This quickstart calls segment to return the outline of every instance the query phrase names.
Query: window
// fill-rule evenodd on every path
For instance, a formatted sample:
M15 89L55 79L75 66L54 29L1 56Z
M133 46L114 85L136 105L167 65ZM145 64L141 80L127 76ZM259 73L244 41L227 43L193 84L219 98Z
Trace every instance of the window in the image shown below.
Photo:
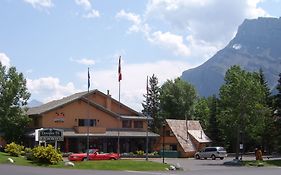
M216 148L207 148L206 147L205 152L212 152L217 151Z
M131 125L131 121L129 120L123 120L122 123L122 127L125 128L131 128L132 126Z
M141 121L134 121L134 128L143 128L143 122Z
M88 122L89 124L89 126L96 126L96 119L89 119L89 123L88 121L87 123L88 119L79 119L78 122L78 126L88 126Z

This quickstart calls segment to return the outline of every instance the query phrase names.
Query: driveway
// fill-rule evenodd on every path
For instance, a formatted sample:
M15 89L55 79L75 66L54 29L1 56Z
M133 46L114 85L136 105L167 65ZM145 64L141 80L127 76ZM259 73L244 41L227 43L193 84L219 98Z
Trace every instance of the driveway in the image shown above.
M195 170L206 170L225 169L231 169L240 168L242 167L228 166L223 165L224 162L230 161L234 159L234 157L228 157L223 160L218 159L214 160L208 159L205 160L205 159L198 160L193 158L164 158L165 163L176 165L176 164L180 164L182 168L186 171ZM161 158L157 158L153 159L149 159L150 161L154 161L162 163L163 161L163 159ZM255 157L249 156L245 157L243 157L243 160L255 160Z

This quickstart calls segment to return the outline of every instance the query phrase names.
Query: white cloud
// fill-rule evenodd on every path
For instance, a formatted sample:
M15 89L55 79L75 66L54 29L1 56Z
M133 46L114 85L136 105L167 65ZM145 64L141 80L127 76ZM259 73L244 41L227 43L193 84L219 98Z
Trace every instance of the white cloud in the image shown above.
M121 95L121 102L130 107L138 111L142 110L141 104L143 100L143 95L146 90L146 76L152 76L153 73L158 77L160 86L168 79L172 79L181 76L182 71L186 70L186 69L195 67L196 65L189 64L185 62L177 61L170 61L164 60L152 63L134 64L126 64L126 60L122 60L122 65ZM69 82L63 85L58 78L54 77L45 77L37 79L27 79L27 86L32 95L32 98L41 101L45 103L54 100L79 92L87 90L87 71L86 71L75 74L83 83L81 89L76 88L73 82ZM91 85L90 89L98 89L105 93L109 89L112 97L118 100L118 84L117 57L116 59L116 67L112 67L108 69L104 70L100 70L90 69Z
M70 58L70 61L78 63L84 65L94 65L95 64L95 60L86 58L78 59L76 59Z
M167 61L165 60L151 63L135 64L126 64L125 60L123 60L122 65L121 95L121 102L138 111L142 110L141 104L143 100L143 95L146 90L146 76L152 76L153 73L158 77L159 81L159 85L161 85L168 79L172 79L181 76L182 71L193 67L197 65L192 65L185 62L177 61ZM98 89L106 93L107 90L110 90L112 97L118 100L118 86L117 61L116 66L106 70L95 70L91 71L91 89ZM76 74L83 82L87 82L87 71ZM86 90L86 83L84 88Z
M91 9L91 4L89 0L75 0L75 3L80 6L81 6L85 9L87 10Z
M169 32L163 33L161 31L157 31L157 32L152 33L148 40L151 42L161 46L165 48L167 48L172 51L175 55L186 56L190 55L190 51L188 47L183 43L183 40L182 36L173 34Z
M145 12L142 15L129 12L122 10L115 16L129 21L133 24L129 27L129 32L142 32L147 40L152 43L170 51L174 54L180 56L187 56L201 62L205 61L207 56L212 56L217 51L227 44L234 36L237 30L238 26L242 23L245 18L256 18L260 16L268 16L267 12L256 5L264 0L238 0L232 1L210 0L149 0L147 4Z
M10 58L4 53L0 53L0 61L2 64L3 65L7 67L10 67Z
M265 11L260 8L257 8L257 4L262 0L238 0L232 1L210 0L188 0L190 1L182 0L175 0L177 1L169 0L150 0L148 4L147 3L147 8L144 16L146 21L155 20L155 19L169 24L174 30L179 30L183 32L187 32L189 36L190 34L195 39L203 40L207 42L227 42L233 37L233 33L237 30L237 26L241 24L245 18L255 18L259 16L263 16L267 15Z
M36 80L28 79L27 80L27 87L30 92L31 92L32 96L32 97L45 103L50 101L52 100L59 99L66 96L73 94L80 91L80 90L75 88L74 84L71 82L70 82L65 85L61 85L60 81L58 78L52 77L43 77L45 78L34 79Z
M192 35L190 35L186 37L187 43L187 47L192 51L191 56L191 57L196 58L198 58L192 61L194 62L201 63L212 57L218 50L223 48L225 46L224 44L219 42L215 43L209 42L202 40L198 39L194 39Z
M125 19L133 23L130 27L128 31L131 32L142 32L147 33L150 29L148 25L147 24L143 24L142 20L141 19L140 15L133 13L127 12L124 10L122 10L118 12L115 17L119 19Z
M30 4L34 7L32 8L40 8L38 9L43 8L50 8L54 6L54 3L53 5L52 0L24 0L25 2Z
M126 11L122 10L116 14L116 18L124 18L132 22L137 25L139 25L141 22L140 16L136 14L132 13L124 12Z
M100 17L100 15L99 11L93 9L91 10L85 15L83 15L83 18L95 18Z

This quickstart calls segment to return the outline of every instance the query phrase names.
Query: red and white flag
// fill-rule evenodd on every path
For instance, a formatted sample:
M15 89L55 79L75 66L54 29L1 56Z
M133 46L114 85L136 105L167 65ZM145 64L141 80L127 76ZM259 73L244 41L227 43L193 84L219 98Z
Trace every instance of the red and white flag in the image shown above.
M121 66L121 55L119 58L118 74L118 81L120 82L122 79Z

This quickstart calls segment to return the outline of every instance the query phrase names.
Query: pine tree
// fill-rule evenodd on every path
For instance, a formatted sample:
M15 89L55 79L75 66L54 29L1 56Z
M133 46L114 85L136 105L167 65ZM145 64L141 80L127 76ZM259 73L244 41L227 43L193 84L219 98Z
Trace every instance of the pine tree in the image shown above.
M158 79L153 73L152 77L149 78L149 82L147 88L147 94L143 94L145 99L142 104L143 108L142 113L152 118L153 120L150 124L151 130L154 132L159 133L159 128L161 128L162 120L161 116L159 115L160 109L160 89L158 85Z
M273 111L273 95L272 97L269 87L268 89L268 84L266 80L262 69L260 69L259 72L260 84L262 85L264 93L264 103L263 105L267 107L270 110L266 113L263 114L265 114L264 121L264 131L262 137L262 144L268 153L270 153L274 144L274 139L277 133L276 134L276 130L273 129L275 124L274 120Z
M276 121L277 137L275 138L276 140L276 144L277 148L276 148L279 153L281 153L281 72L279 75L278 85L277 83L277 89L278 91L276 95L275 96L275 109L276 109L275 113Z
M281 117L281 74L280 72L279 77L278 83L276 88L278 91L275 97L275 102L276 112L278 113L276 113L278 117Z
M268 86L268 82L266 80L262 69L260 68L259 72L260 82L263 87L265 95L265 100L266 104L268 107L272 107L273 103L273 98L271 94L270 90Z

